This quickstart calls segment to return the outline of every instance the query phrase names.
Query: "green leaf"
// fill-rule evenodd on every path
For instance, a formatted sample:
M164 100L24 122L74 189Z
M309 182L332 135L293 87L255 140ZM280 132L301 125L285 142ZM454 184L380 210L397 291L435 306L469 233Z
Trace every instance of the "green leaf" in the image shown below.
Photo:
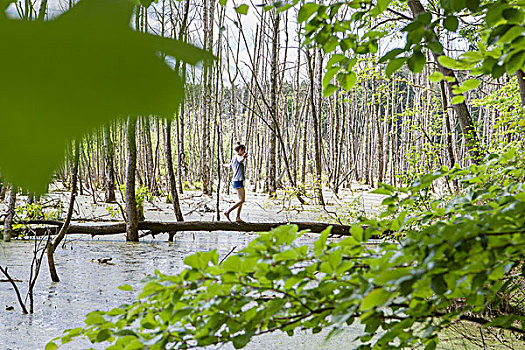
M50 21L24 21L4 18L0 19L0 40L2 47L0 62L2 81L0 88L0 124L3 132L0 138L0 171L5 180L32 192L45 193L53 174L63 162L67 142L120 117L147 115L170 117L176 112L184 94L182 78L167 65L161 55L167 55L193 64L213 56L193 46L179 41L136 32L129 26L135 5L130 1L81 0L70 10ZM24 134L24 142L20 142L20 129ZM153 89L137 88L154 85Z
M345 55L339 54L335 54L331 56L326 65L326 69L328 70L334 66L334 64L338 63L342 61L347 60L347 58Z
M508 327L512 325L515 320L519 319L520 318L515 315L502 315L504 316L499 316L497 317L492 321L487 324L491 326L502 327Z
M453 69L457 69L458 67L458 62L455 60L447 56L446 56L443 55L438 57L438 62L443 66L447 68Z
M322 82L324 88L326 88L330 83L335 74L339 72L339 68L337 67L333 67L329 69L328 69L326 73L324 75Z
M502 13L503 18L504 18L511 23L515 23L519 24L523 22L525 16L524 15L523 11L517 8L507 8L509 9L505 9Z
M506 68L509 75L512 74L516 73L516 71L522 68L524 64L525 60L525 50L522 50L512 54L506 63Z
M433 277L431 281L431 287L434 292L439 295L440 295L444 294L447 290L447 285L443 277L444 276L440 274Z
M223 267L225 271L238 272L241 270L242 261L241 260L239 256L235 255L232 255L226 259L222 264L222 268Z
M232 338L232 342L235 348L235 349L239 349L243 348L247 345L251 338L251 336L246 334L242 334Z
M338 88L336 85L332 84L328 84L327 86L323 88L323 97L328 97L330 96L338 90Z
M46 344L45 349L46 350L55 350L59 347L53 342L50 342Z
M249 9L249 6L247 4L243 4L235 8L235 11L240 14L242 15L246 15Z
M489 6L485 16L485 19L487 28L493 28L506 20L503 17L503 12L508 6L507 4L495 3L491 6Z
M465 97L462 95L457 95L452 98L451 103L452 105L456 104L460 104L464 102L465 101Z
M442 73L438 71L434 71L429 77L429 80L432 82L439 82L444 79L444 77Z
M479 8L480 2L480 0L466 0L466 4L467 8L474 12L477 12Z
M392 0L378 0L376 5L370 12L371 15L375 17L376 17L385 11L388 7Z
M106 321L102 315L98 314L93 314L87 317L86 316L85 323L86 325L101 324L105 323Z
M393 73L400 69L405 63L407 59L404 57L400 58L395 58L390 60L386 67L385 72L388 77L391 77Z
M122 285L116 288L120 289L118 290L129 291L133 291L133 289L129 284L125 284L123 285Z
M353 225L350 230L350 234L351 233L353 238L354 238L359 242L363 242L364 234L363 236L364 231L362 227L358 225Z
M450 15L451 16L447 16L443 21L443 26L448 30L454 32L456 32L458 28L459 24L457 17Z
M338 80L342 88L347 91L351 90L355 84L357 80L357 75L353 72L349 72L351 73L341 74L342 78L339 78L339 76L338 76Z
M470 63L476 63L480 62L483 58L483 54L481 52L477 51L468 51L470 52L466 52L461 55L460 58L462 61L466 61Z
M308 20L314 13L318 11L320 5L315 3L305 3L299 10L297 18L298 22L304 22Z
M225 6L227 2L227 0L219 0L219 3L221 6Z
M124 348L124 350L139 350L144 349L144 347L142 343L137 339L135 338L128 342Z
M389 298L390 296L390 292L382 288L377 288L368 293L365 298L364 298L360 308L363 311L369 310L373 308L381 305L386 302Z
M525 202L525 192L521 192L515 195L516 200L517 199L523 202ZM525 264L524 265L525 267Z
M97 334L96 338L96 342L103 342L110 338L112 335L111 331L108 329L103 329Z
M319 256L323 251L326 247L327 238L328 238L329 231L326 230L322 232L319 238L319 239L314 242L314 251L317 256Z
M390 51L383 55L378 61L378 63L382 63L390 60L397 57L397 56L406 51L403 49L398 48Z
M520 25L514 25L509 29L500 37L498 41L501 43L509 43L521 36L524 32L524 28Z
M424 54L419 51L415 51L412 56L408 59L407 64L410 70L415 73L421 73L423 69L426 62L426 58L425 58Z
M200 258L197 254L193 254L188 256L184 259L184 263L189 266L193 268L198 269L200 268Z
M481 81L477 79L473 78L462 83L461 86L462 90L467 91L477 88L481 83Z
M437 41L429 41L427 44L427 46L432 52L436 54L441 55L443 54L443 47L441 43Z

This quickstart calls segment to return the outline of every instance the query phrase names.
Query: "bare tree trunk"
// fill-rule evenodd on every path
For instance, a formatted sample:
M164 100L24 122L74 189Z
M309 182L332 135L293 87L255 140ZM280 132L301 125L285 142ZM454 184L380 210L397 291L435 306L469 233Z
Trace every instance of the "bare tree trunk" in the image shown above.
M115 183L114 160L114 150L113 145L110 134L110 127L106 125L103 129L105 157L105 203L112 203L116 202L115 189Z
M310 83L311 113L313 125L314 135L314 152L315 168L314 185L314 189L316 200L318 205L325 205L323 196L322 191L322 171L321 154L320 145L319 124L318 113L316 109L314 91L315 93L314 78L315 74L311 56L309 52L306 52L308 67L310 74Z
M211 161L210 136L210 126L212 102L212 80L213 66L209 63L205 63L204 66L203 80L204 98L203 104L204 108L202 130L202 147L200 156L202 157L202 188L203 194L209 195L212 193L211 176L211 169L210 165ZM213 24L215 0L204 0L204 50L213 50Z
M4 229L3 240L6 242L10 242L13 231L12 225L13 223L15 212L17 191L15 187L11 184L10 187L10 192L8 208L7 214L4 225Z
M79 142L78 139L75 143L75 151L73 165L73 169L71 175L71 191L69 204L68 209L65 220L53 242L49 241L47 249L47 256L49 269L51 278L53 282L59 282L60 280L58 274L56 270L54 259L54 253L61 242L65 236L69 228L73 212L76 195L78 174L79 160Z
M373 86L372 91L372 103L371 107L372 113L372 117L375 122L376 129L377 133L378 169L378 182L383 182L384 157L384 152L383 137L380 120L381 102L376 100L376 92L375 88L376 82L374 78L372 81ZM377 108L375 107L377 102Z
M146 187L147 187L149 192L156 194L158 193L157 188L155 176L155 171L153 151L151 136L151 131L150 118L145 116L142 120L142 130L143 136L142 140L144 143L145 163L145 167L144 171Z
M450 163L451 168L456 163L456 159L455 159L452 141L452 131L450 123L450 120L448 112L448 102L445 90L445 85L444 81L441 81L440 84L442 103L445 120L445 124L447 132L446 139L447 145L446 145Z
M165 149L166 165L168 173L169 185L173 206L174 213L177 221L184 221L183 215L180 207L180 203L177 191L177 186L174 173L173 166L172 158L171 137L171 119L166 120L165 133Z
M127 144L126 144L128 156L125 191L126 211L126 241L139 241L138 230L138 215L137 204L135 194L135 188L136 166L137 159L136 148L136 126L137 120L128 116L127 127Z
M269 141L269 156L267 181L268 183L268 191L270 196L274 196L277 189L277 168L276 156L277 144L277 132L279 116L279 109L278 104L279 104L277 92L279 75L278 66L279 62L278 58L279 44L279 31L280 17L279 15L275 10L273 20L272 56L271 67L271 81L270 104L271 112L273 116L271 125L272 125Z

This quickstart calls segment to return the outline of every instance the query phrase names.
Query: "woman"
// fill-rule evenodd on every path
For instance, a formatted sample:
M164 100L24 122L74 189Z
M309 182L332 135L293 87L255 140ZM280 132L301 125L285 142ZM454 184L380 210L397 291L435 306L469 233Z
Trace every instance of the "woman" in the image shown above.
M245 160L248 155L245 151L246 151L246 147L238 141L234 149L237 154L233 156L231 163L224 166L232 169L234 174L232 181L233 188L236 189L238 195L239 201L224 213L227 219L231 222L230 213L237 208L237 214L235 222L241 223L245 222L241 218L241 212L243 204L245 201L245 190L244 186L245 174Z

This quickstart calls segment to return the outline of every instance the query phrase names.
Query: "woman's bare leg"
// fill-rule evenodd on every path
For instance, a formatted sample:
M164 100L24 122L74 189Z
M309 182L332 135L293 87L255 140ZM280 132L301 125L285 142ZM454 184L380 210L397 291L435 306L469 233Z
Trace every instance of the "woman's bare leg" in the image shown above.
M237 190L238 195L239 199L238 206L236 221L237 222L245 222L240 218L243 204L245 201L245 188L243 187Z
M224 213L227 219L231 222L231 220L229 216L230 213L237 208L239 208L237 214L236 222L242 221L240 218L240 213L242 209L242 204L244 203L245 199L245 189L243 188L239 188L241 189L236 189L239 199L240 200L236 203Z

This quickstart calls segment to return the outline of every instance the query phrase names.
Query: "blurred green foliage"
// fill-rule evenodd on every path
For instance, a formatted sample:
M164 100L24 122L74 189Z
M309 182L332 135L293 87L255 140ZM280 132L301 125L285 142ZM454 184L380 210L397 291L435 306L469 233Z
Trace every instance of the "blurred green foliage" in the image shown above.
M163 61L165 55L193 64L206 59L211 59L212 55L189 44L134 31L130 25L135 5L130 0L81 0L77 5L55 19L47 21L26 21L0 16L0 41L2 48L0 63L2 82L0 86L0 172L5 180L32 192L45 193L53 173L64 160L66 142L80 136L118 117L146 115L172 117L183 96L183 82L180 76Z

